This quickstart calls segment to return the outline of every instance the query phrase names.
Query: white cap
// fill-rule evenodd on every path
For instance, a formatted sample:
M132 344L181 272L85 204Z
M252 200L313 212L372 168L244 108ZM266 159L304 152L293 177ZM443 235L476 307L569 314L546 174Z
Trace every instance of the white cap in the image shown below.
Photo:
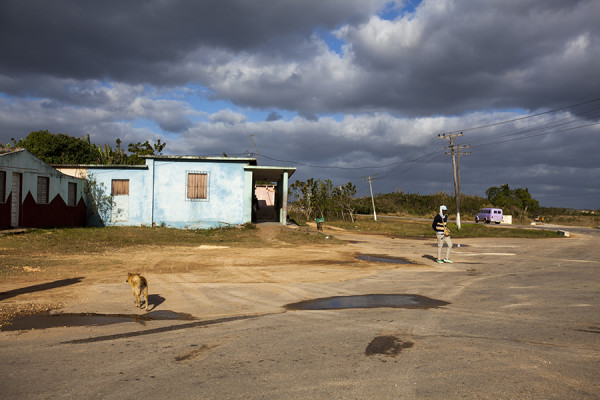
M447 207L444 205L442 205L441 208L441 210L447 210Z

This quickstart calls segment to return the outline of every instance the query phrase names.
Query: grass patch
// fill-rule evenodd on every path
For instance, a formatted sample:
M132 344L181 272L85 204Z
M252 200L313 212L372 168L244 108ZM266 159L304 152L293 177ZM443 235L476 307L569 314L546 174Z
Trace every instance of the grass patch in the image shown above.
M375 221L364 218L361 218L353 223L346 221L330 221L326 224L355 232L375 234L382 234L394 237L417 238L434 238L435 234L431 226L432 221L418 221L394 219L382 219ZM451 237L458 238L495 237L502 238L551 238L562 237L555 231L516 228L497 226L488 226L472 224L463 224L460 231L455 223L449 223L447 227L452 231Z
M241 228L228 227L204 230L188 230L160 227L122 227L88 228L38 229L33 229L19 235L0 235L0 256L23 254L46 254L59 253L63 255L93 253L120 249L132 246L197 246L205 244L221 244L226 243L230 246L255 246L259 240L256 229L245 226Z

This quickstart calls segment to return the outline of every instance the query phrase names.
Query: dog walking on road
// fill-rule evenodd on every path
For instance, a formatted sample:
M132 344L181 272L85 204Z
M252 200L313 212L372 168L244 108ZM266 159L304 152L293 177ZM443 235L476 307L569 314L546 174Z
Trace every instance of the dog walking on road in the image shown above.
M140 296L143 295L145 299L145 303L146 311L148 311L148 286L147 281L142 275L132 273L128 273L127 281L130 285L136 302L136 306L141 309L141 301Z

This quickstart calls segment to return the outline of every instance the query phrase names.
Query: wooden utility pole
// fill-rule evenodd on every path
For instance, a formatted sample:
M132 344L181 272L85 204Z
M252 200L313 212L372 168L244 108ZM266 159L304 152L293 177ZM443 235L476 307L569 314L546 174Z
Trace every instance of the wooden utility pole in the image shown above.
M451 133L447 134L439 134L437 138L443 138L449 142L449 146L444 148L451 150L445 154L450 154L452 158L453 176L455 193L456 211L456 218L457 226L459 230L461 229L460 214L460 162L461 148L470 148L471 146L454 145L454 138L464 135L460 132L455 134ZM471 153L462 152L462 154L469 154Z
M371 196L373 209L374 219L376 222L377 220L375 206L372 188L372 183L371 183L375 178L371 176L365 176L367 177L362 177L363 179L363 181L368 181L369 183Z

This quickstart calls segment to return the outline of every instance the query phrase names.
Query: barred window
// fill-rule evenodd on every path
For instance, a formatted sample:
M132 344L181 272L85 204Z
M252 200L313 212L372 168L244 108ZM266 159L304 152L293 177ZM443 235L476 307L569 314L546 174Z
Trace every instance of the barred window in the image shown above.
M78 204L76 204L77 200L77 185L78 184L69 182L68 185L68 206L74 207Z
M36 200L38 204L48 204L49 202L49 178L47 177L38 176L37 179L37 196Z
M187 198L196 200L203 199L207 199L208 175L206 172L188 172L187 187Z
M4 171L0 171L0 203L4 203L5 202L6 190L5 191L6 183L6 172Z
M129 180L127 179L113 179L112 182L112 186L111 193L113 196L120 195L129 195Z

